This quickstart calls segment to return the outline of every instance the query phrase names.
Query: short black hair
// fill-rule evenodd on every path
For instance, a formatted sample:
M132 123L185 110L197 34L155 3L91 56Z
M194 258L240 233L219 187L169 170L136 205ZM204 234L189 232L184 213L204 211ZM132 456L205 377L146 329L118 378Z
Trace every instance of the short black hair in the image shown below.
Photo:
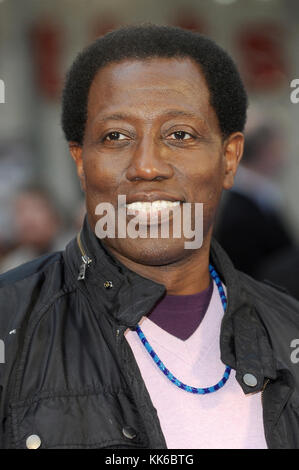
M207 83L210 94L210 102L216 113L222 135L226 137L233 132L243 131L246 121L247 101L247 95L238 71L232 59L223 49L210 39L198 33L172 26L147 24L125 26L110 32L97 39L83 50L76 58L67 74L62 97L62 127L67 141L72 141L82 145L87 117L87 107L89 90L95 76L99 69L109 63L115 63L128 59L166 58L189 57L198 63Z

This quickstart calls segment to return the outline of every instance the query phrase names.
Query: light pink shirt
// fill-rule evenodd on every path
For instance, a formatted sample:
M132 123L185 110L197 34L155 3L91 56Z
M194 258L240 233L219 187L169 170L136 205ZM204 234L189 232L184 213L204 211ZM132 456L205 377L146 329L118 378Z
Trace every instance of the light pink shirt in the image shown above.
M180 389L169 381L165 375L161 372L141 342L136 332L127 329L125 336L132 349L153 404L157 411L163 433L169 449L252 449L267 448L264 432L262 413L261 393L245 395L235 378L235 371L232 370L229 378L223 388L210 394L202 395L193 394ZM185 342L177 338L167 332L145 317L139 323L141 328L149 342L164 364L179 380L188 385L196 387L208 387L216 384L222 377L226 366L221 362L219 341L221 321L223 316L223 308L216 285L214 281L213 293L208 309L199 327Z

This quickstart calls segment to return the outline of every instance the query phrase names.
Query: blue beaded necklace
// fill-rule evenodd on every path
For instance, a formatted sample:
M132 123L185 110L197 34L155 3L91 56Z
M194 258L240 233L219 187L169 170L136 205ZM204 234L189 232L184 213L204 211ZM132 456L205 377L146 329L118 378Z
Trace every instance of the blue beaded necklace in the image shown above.
M136 326L136 331L141 341L153 360L159 368L170 381L179 388L191 393L196 394L206 394L214 392L222 388L228 379L230 374L231 368L228 366L226 366L225 371L221 380L216 384L210 387L204 388L198 388L186 385L176 378L165 366L153 349L147 340L139 325ZM221 282L219 277L212 265L209 265L209 271L217 286L224 310L226 310L227 302L226 296Z

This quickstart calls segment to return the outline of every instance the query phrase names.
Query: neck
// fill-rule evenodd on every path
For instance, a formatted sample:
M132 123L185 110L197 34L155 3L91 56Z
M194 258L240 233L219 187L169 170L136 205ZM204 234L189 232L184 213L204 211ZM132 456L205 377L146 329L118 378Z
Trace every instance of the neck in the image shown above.
M142 276L164 285L169 295L190 295L198 293L208 288L210 283L209 264L209 256L211 236L205 238L204 242L200 249L194 251L189 256L167 265L157 266L140 264L123 256L110 246L109 249L113 255L123 264L131 270Z

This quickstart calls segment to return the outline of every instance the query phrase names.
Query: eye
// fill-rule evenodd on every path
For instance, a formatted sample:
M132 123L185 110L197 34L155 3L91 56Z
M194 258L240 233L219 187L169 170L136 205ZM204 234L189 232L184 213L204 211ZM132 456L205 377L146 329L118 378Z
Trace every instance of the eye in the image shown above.
M171 134L173 137L174 135L174 140L189 140L195 137L189 133L185 131L176 131Z
M127 139L127 137L123 134L119 132L115 131L113 131L106 135L103 139L103 141L118 141Z

